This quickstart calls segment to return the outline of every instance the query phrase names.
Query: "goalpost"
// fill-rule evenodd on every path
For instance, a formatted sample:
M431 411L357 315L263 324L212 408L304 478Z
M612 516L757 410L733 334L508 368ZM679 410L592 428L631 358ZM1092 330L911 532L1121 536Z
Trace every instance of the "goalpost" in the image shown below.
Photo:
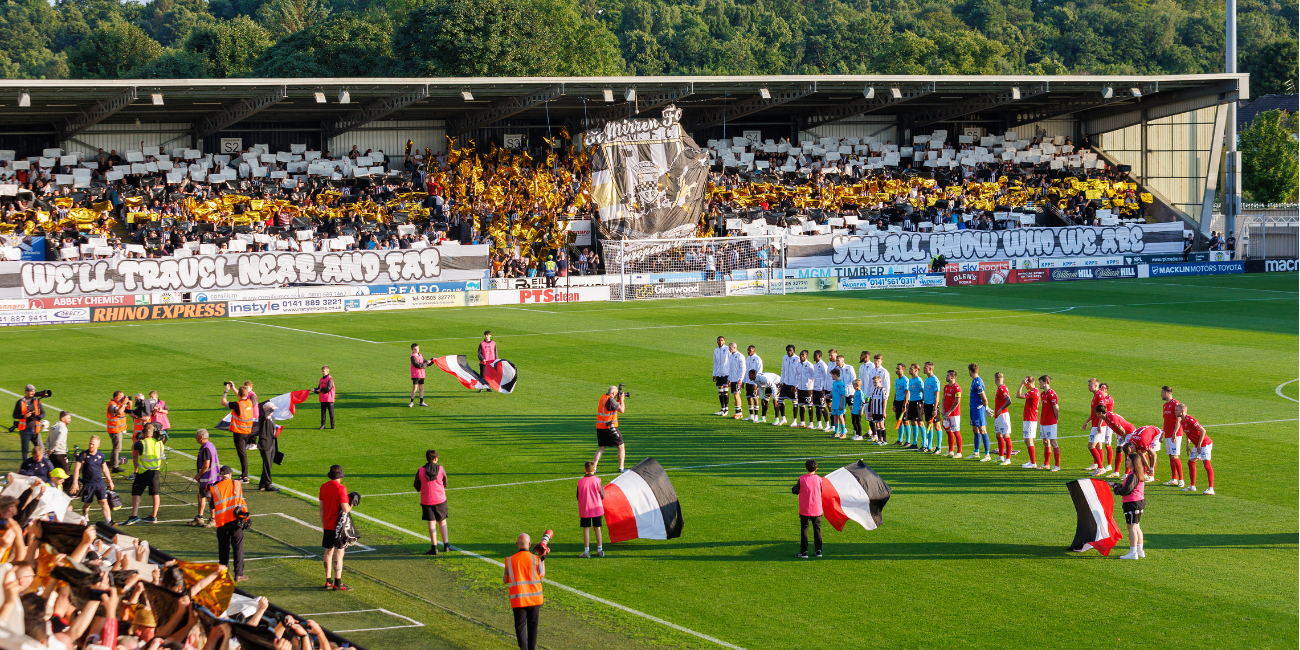
M601 240L607 281L611 286L611 301L710 296L785 294L786 243L785 235L673 239Z

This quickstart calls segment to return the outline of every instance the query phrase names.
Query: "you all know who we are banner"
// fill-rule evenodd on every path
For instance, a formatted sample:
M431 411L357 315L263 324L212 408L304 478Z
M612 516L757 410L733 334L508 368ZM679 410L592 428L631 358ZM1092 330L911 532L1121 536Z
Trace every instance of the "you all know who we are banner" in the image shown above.
M902 263L926 261L937 255L943 255L948 261L1095 256L1131 254L1180 253L1183 245L1183 227L1180 222L1160 224L1042 228L1033 227L994 231L966 230L935 233L885 232L861 235L835 235L793 236L788 238L788 266L792 268L827 267L870 263Z
M121 259L63 263L11 262L0 267L0 291L17 298L38 298L62 296L120 294L146 292L183 292L225 289L269 288L287 285L400 283L436 280L481 280L487 277L489 265L487 245L464 245L397 251L369 251L322 253L254 253L150 259Z

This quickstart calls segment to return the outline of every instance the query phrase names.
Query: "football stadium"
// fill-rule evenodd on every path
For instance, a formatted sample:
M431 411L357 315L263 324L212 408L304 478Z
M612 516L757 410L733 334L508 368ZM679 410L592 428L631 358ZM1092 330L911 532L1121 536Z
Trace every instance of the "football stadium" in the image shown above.
M0 648L593 648L1078 647L1293 647L1300 630L1297 563L1300 395L1296 208L1243 204L1235 112L1251 98L1247 73L1185 75L596 77L0 80L0 349L8 358L0 392L15 400L11 430L2 437Z

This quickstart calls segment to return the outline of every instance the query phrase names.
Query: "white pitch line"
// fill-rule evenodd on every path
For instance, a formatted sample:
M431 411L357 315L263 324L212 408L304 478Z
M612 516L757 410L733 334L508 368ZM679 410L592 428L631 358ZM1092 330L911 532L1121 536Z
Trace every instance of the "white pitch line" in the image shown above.
M399 614L383 608L376 608L359 610L302 614L301 617L314 617L338 615L343 615L374 612L379 612L393 617L407 621L411 624L372 628L341 630L332 630L336 633L344 633L366 631L377 631L407 628L424 627L424 624L410 617Z
M502 306L499 308L506 309L517 310L531 312L536 312L554 314L558 312L536 309L525 308L506 306Z
M378 342L352 337L330 333L299 329L270 324L238 319L229 319L233 322L238 322L252 325L256 325L298 332L339 338L361 342L374 344Z
M989 309L887 314L875 316L861 312L846 316L815 318L768 320L759 322L745 321L717 323L683 324L567 331L518 333L506 335L510 338L597 333L707 327L763 326L802 322L815 322L854 319L868 319L865 324L874 325L908 323L936 323L1002 319L1062 313L1075 309L1152 306L1231 302L1289 300L1297 296L1270 298L1250 298L1211 300L1167 301L1140 303L1077 305L1064 308L1042 307L1023 310L1009 309ZM970 314L984 312L1021 312L1006 316L971 318L916 320L915 316L942 314ZM427 342L465 340L478 340L478 336L421 339ZM881 321L872 319L881 316L907 316L909 320L895 321ZM410 339L372 342L381 344L408 343Z
M746 650L741 647L721 640L709 635L695 631L671 622L548 579L544 579L545 583L591 600L640 617L676 630L733 650ZM351 513L358 517L422 540L428 540L427 534L418 533L353 509ZM463 549L452 547L455 551L489 563L499 567L504 567L503 562ZM314 496L280 485L281 490L318 503L319 499Z
M1205 424L1201 426L1206 428L1215 427L1232 426L1258 424L1268 423L1291 422L1300 420L1300 418L1291 418L1285 419L1260 421L1216 424Z
M1300 381L1300 378L1296 379L1293 379L1278 385L1275 389L1275 393L1280 397L1287 400L1295 402L1300 402L1300 400L1295 399L1290 397L1286 395L1282 392L1282 388L1287 385L1295 382Z

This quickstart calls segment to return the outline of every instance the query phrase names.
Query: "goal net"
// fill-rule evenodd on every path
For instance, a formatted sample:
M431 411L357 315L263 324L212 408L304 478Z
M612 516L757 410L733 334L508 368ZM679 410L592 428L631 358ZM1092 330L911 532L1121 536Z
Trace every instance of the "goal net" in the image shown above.
M611 284L611 300L628 300L711 296L784 294L785 240L781 235L760 237L740 237L669 239L602 240L607 282Z

